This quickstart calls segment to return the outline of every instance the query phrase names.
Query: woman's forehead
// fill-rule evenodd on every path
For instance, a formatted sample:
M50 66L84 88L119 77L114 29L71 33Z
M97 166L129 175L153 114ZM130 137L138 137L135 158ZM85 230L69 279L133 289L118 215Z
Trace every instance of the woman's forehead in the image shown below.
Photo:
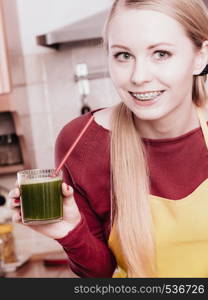
M156 11L152 10L134 9L119 9L112 19L109 25L108 31L108 35L109 43L135 42L146 43L159 43L163 42L170 43L174 44L179 42L180 43L182 39L188 39L187 35L184 28L178 21L166 14Z

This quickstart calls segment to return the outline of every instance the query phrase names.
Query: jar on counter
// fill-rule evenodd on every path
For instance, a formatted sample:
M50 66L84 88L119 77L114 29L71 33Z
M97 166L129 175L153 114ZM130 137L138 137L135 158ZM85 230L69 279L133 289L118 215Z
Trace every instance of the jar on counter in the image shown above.
M15 243L13 235L13 234L12 213L8 206L8 203L5 198L3 194L2 196L1 194L2 200L0 203L0 239L3 243L3 247L1 253L3 264L12 263L16 262L17 260L15 248Z
M13 134L0 135L0 166L2 166L18 164L22 163L22 157L20 149L19 141L18 137L15 133L11 133Z
M2 254L1 253L3 264L5 264L17 262L17 259L15 251L15 246L13 234L13 225L11 224L0 224L0 240L3 241L3 245Z

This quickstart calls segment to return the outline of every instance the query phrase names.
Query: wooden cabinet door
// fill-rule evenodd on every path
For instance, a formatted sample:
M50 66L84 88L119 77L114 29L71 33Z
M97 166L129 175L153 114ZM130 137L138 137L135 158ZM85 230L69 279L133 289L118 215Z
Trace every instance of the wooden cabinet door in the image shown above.
M9 93L11 89L10 78L9 70L8 57L6 41L4 23L3 14L2 1L0 0L0 95L3 94Z

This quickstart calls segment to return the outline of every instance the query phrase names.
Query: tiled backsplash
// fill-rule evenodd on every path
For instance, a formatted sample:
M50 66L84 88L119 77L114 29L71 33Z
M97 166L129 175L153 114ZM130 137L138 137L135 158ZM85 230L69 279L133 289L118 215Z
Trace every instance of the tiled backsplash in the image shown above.
M96 72L100 70L107 69L107 59L104 50L101 45L97 45L92 42L86 43L72 47L65 45L59 50L52 53L29 55L24 57L16 56L12 56L12 77L13 85L12 100L20 117L22 129L30 159L31 168L41 168L54 167L54 146L56 137L63 126L72 119L80 115L81 101L77 84L74 79L76 64L83 63L87 64L89 72ZM14 235L17 253L29 254L47 252L63 249L57 242L39 234L29 228L20 224L14 224ZM92 109L109 106L117 102L118 97L109 78L90 80L90 93L87 100ZM1 176L0 179L1 184L9 189L13 188L16 180L16 173L8 176Z
M72 119L80 115L81 101L77 84L74 79L76 64L82 63L86 63L90 72L107 69L107 59L102 45L97 45L91 42L87 43L86 42L81 45L72 47L66 46L62 46L61 50L54 50L54 53L30 55L24 58L25 76L25 80L24 84L14 83L14 99L18 111L21 116L22 126L26 139L29 152L34 159L31 166L39 168L54 166L54 145L56 137L63 126ZM113 85L109 78L90 80L90 93L87 99L91 108L94 109L100 107L110 106L118 101ZM28 122L31 126L27 127Z

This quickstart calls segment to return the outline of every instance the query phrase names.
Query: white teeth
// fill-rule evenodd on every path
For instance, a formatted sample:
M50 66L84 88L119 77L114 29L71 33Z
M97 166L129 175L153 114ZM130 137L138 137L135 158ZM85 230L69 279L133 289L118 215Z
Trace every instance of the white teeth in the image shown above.
M139 93L133 93L131 94L139 100L145 101L146 99L146 101L149 100L153 100L151 99L155 98L161 94L162 94L162 91L154 91L156 92L143 93L137 94Z

